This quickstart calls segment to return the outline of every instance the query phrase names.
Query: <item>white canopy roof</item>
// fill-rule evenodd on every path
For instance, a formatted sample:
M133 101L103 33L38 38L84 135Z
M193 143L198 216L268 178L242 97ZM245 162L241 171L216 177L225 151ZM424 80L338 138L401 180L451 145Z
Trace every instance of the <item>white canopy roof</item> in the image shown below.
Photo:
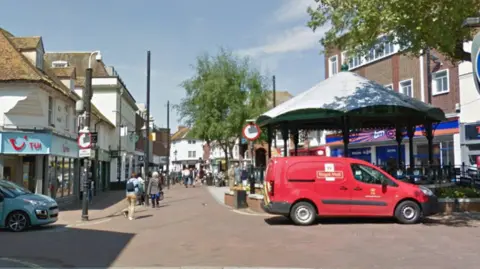
M308 90L300 94L263 114L257 119L257 123L264 126L273 120L282 121L281 117L296 112L305 115L315 110L317 114L321 111L330 112L330 117L336 115L340 116L350 112L372 107L380 107L389 106L428 114L434 120L444 120L444 113L439 109L415 99L388 89L377 83L352 72L341 72L331 77L322 81Z

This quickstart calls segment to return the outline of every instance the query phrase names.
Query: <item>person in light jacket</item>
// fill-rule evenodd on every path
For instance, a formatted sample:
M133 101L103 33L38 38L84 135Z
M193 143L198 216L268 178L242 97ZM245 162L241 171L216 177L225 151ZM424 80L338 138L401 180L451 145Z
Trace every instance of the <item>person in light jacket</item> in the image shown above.
M154 172L151 179L150 180L148 185L147 194L150 196L152 204L152 208L158 207L159 206L160 192L162 191L161 182L158 172Z

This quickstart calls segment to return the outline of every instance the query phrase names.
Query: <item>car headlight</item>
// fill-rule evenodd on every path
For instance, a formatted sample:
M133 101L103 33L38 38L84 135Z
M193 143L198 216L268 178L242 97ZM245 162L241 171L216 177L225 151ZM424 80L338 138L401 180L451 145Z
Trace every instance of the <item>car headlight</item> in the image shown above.
M49 205L47 203L42 201L38 201L26 199L23 200L28 203L29 203L34 206L45 206Z
M433 196L434 194L430 189L424 186L419 186L420 190L427 196Z

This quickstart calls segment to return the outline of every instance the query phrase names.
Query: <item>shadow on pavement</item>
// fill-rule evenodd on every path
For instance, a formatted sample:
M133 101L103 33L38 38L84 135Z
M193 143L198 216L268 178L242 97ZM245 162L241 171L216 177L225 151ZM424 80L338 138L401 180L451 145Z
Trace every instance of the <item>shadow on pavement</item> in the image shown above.
M396 222L393 219L389 218L332 218L322 217L317 219L313 225L334 225L357 224L392 224ZM266 223L273 226L278 225L294 225L294 223L289 219L285 217L281 216L277 216L265 219Z
M154 216L151 214L147 215L143 215L135 217L136 220L141 219L143 219L148 218Z
M473 228L475 227L479 227L478 220L477 222L473 219L467 216L453 216L449 215L451 216L436 216L425 218L423 221L423 225L428 226L439 226L460 227L469 227Z
M11 267L49 268L98 267L107 268L112 265L122 251L134 237L135 234L93 230L63 227L58 227L58 225L47 226L47 227L34 229L29 232L18 233L2 232L2 244L0 244L0 267Z
M89 210L103 210L112 206L120 202L125 199L125 191L109 191L96 196L92 199L92 203L89 204ZM82 201L76 201L72 203L64 205L60 205L60 211L73 211L82 209Z

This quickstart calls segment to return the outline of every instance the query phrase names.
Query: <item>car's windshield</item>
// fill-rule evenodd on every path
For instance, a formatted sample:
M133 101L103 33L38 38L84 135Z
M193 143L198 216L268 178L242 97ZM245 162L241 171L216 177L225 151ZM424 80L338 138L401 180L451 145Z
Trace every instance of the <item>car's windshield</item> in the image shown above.
M14 197L31 193L30 191L16 184L9 181L4 180L0 180L0 189L1 191L9 196Z

